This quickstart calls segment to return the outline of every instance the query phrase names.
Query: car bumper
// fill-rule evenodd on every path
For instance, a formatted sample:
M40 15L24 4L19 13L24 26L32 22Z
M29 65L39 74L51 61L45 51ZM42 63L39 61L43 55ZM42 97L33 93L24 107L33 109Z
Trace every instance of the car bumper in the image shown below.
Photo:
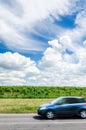
M45 116L46 110L42 110L38 109L37 113L39 114L37 115Z

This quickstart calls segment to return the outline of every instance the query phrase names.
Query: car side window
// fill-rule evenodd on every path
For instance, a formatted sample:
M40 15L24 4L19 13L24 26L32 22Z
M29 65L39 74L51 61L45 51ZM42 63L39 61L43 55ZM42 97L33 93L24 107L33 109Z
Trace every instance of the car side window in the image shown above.
M74 98L68 98L67 100L69 101L66 101L70 104L77 103L79 103L78 99Z

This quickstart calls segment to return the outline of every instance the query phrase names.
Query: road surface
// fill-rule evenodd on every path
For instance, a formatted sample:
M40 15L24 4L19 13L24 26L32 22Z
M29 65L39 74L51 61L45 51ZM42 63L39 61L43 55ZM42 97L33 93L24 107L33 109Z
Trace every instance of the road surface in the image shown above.
M75 119L76 118L72 119L74 118L70 119L72 118L68 119L69 118L65 119L61 118L62 119L48 120L47 120L40 118L41 117L35 114L0 114L0 130L86 130L86 119L80 119L77 118Z

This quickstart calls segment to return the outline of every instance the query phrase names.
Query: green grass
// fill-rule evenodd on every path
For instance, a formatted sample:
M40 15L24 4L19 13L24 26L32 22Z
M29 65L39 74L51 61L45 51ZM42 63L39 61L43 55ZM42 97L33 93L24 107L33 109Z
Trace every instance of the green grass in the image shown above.
M0 99L0 113L33 113L37 112L37 108L41 105L49 102L53 100L54 99Z

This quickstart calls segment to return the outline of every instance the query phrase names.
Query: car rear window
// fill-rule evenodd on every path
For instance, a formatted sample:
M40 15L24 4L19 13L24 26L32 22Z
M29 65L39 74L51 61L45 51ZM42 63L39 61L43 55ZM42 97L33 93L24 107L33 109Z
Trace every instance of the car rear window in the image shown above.
M78 103L84 103L86 101L82 98L68 98L67 101L69 104Z
M80 98L82 99L79 99L81 103L82 103L86 102L84 98Z

